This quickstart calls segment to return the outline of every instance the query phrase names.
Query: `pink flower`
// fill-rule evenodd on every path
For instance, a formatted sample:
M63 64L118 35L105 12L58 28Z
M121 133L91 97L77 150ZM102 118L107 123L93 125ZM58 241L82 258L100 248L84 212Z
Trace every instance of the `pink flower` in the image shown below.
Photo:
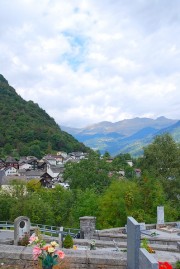
M59 250L56 250L56 254L58 255L60 259L63 259L65 255L63 251Z
M37 236L31 236L29 239L29 243L32 244L35 240L36 242L38 238L37 237Z
M33 259L36 260L37 260L39 256L42 252L41 248L37 246L36 245L33 249Z

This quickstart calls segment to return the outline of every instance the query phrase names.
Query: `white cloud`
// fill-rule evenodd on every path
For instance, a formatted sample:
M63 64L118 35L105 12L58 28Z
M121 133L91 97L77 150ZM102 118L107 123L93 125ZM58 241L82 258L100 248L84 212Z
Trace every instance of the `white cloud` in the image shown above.
M104 120L115 121L138 116L146 116L157 117L162 115L172 118L179 118L180 80L180 39L179 35L180 27L180 21L178 11L180 7L180 0L166 1L153 1L140 0L130 1L101 0L97 1L83 0L41 0L37 1L33 0L2 0L0 4L0 71L23 98L27 100L31 99L48 112L60 124L72 126L83 126Z

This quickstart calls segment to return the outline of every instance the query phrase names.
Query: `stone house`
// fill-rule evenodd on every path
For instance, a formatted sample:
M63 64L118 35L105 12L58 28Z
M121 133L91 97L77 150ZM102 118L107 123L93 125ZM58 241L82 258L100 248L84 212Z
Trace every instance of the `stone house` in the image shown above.
M13 166L9 166L1 169L4 170L6 176L10 176L14 175L14 176L18 174L18 170L14 167Z
M53 178L46 172L42 174L40 179L41 185L48 188L52 188L53 183L52 180Z
M54 165L56 166L48 164L47 165L47 172L52 178L56 178L57 179L60 173L62 173L64 170L64 166L63 164L59 165Z
M6 159L5 163L5 167L11 167L9 166L13 167L17 169L19 169L19 162L14 158L10 156Z

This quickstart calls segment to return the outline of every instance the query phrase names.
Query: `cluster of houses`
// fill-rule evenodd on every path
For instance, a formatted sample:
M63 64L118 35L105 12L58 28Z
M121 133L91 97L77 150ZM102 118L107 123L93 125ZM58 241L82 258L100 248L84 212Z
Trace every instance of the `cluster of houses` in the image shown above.
M9 157L5 160L0 159L0 186L5 189L10 183L13 179L27 181L34 179L39 180L42 186L49 188L53 188L57 185L60 185L66 188L69 188L69 184L63 181L63 176L65 168L65 164L68 162L78 162L83 159L88 159L88 153L78 152L73 152L68 154L65 152L59 152L55 155L49 155L51 154L45 156L40 160L33 156L21 157L19 161L12 157ZM119 178L125 177L125 173L124 169L119 171L110 171L108 175L111 177L115 174L119 176ZM138 178L141 174L141 169L134 169L135 174ZM133 166L133 162L130 160L126 161L131 168ZM105 161L112 162L114 158L109 158Z
M70 162L78 162L83 159L87 159L87 153L79 152L73 152L68 154L65 152L59 152L55 155L48 155L44 156L40 161L36 157L32 156L21 157L19 161L12 157L8 157L5 161L0 158L0 186L8 185L12 179L28 181L32 179L38 179L41 183L41 185L45 187L52 188L58 184L63 186L67 189L69 187L68 183L64 183L63 180L64 167L65 163Z

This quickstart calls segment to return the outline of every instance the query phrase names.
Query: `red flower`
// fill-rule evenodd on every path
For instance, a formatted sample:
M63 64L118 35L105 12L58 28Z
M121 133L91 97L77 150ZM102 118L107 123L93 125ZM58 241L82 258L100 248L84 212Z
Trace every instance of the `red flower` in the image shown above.
M159 269L173 269L173 267L171 266L172 265L167 262L158 262L159 264Z

